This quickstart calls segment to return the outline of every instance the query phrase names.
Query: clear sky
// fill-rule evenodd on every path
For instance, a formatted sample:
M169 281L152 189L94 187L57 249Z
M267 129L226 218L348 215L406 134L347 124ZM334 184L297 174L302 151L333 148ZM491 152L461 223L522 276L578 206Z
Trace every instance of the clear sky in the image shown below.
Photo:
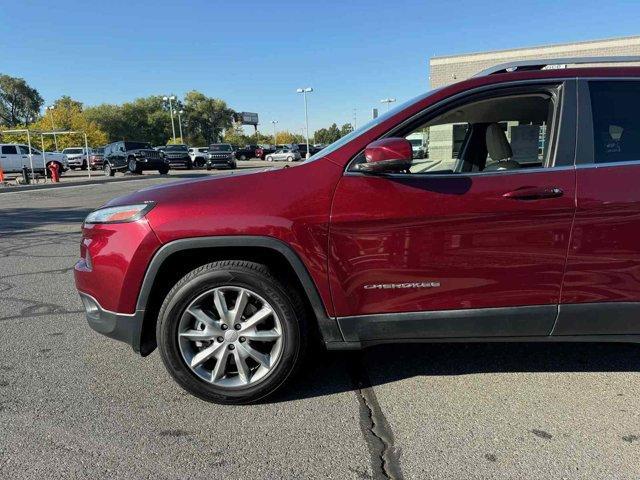
M167 1L24 0L19 2L4 1L0 11L0 73L23 77L42 94L48 103L65 94L90 105L106 102L121 102L148 95L173 93L180 96L192 89L223 99L235 110L259 112L262 131L271 132L271 119L279 120L279 127L299 131L305 125L302 98L294 92L297 87L312 86L315 91L309 97L310 131L334 122L340 124L352 121L355 108L359 124L370 117L371 107L381 107L379 99L392 96L400 102L428 90L428 57L527 46L640 34L640 1L574 0L485 2L479 1L357 0L239 1L219 0Z

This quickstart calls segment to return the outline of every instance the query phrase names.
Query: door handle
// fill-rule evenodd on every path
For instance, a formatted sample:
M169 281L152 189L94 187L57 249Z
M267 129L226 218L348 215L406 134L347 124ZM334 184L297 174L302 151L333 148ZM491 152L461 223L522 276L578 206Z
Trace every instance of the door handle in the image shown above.
M522 187L515 190L503 194L503 198L518 200L537 200L542 199L557 198L563 195L563 190L557 187Z

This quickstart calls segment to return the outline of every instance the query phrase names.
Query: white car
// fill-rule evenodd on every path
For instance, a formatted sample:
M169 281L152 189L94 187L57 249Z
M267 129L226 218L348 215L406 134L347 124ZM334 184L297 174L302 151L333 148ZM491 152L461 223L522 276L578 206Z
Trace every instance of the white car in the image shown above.
M70 147L65 149L61 152L66 155L68 160L69 168L74 169L79 168L83 170L87 168L87 162L88 156L86 151L84 147ZM89 154L91 153L91 149L89 149Z
M274 153L271 153L266 156L266 160L270 162L277 161L286 161L291 162L301 160L301 156L299 151L288 148L277 149Z
M43 155L41 151L35 148L31 147L31 160L29 157L29 147L24 144L0 144L0 165L5 173L20 173L25 165L30 171L32 162L34 171L43 173L45 163L47 167L52 163L58 164L59 172L63 172L69 169L66 155L59 153L53 154L45 151L43 162Z
M193 147L188 150L192 163L196 167L201 168L205 166L208 157L207 156L209 149L208 147Z

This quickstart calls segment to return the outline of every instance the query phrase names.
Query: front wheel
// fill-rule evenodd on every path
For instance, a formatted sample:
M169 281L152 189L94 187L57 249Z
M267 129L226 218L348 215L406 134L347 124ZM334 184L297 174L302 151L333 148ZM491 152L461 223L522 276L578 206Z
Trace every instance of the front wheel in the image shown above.
M294 158L295 157L289 156L287 158L288 163L289 162L293 162Z
M129 159L128 166L128 170L132 173L139 174L143 173L137 162L135 158L134 159L133 157Z
M271 156L267 156L266 159L269 162L273 162L273 157Z
M159 169L158 170L161 175L165 175L168 174L169 170L169 167L167 166L163 166L165 167L159 167Z
M258 401L275 392L290 378L301 364L306 349L307 331L304 309L296 291L276 279L266 266L252 262L236 260L214 262L195 269L180 280L167 295L160 310L156 332L160 354L166 368L181 387L204 400L226 404L244 404Z
M104 175L106 176L113 177L115 174L115 170L113 170L110 164L106 163L103 167Z

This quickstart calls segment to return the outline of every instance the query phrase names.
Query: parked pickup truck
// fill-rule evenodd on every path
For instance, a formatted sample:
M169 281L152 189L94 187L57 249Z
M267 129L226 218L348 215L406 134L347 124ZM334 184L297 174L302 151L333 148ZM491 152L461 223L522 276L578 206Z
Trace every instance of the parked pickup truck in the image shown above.
M32 147L31 150L32 159L29 158L29 146L22 144L0 144L0 166L5 173L20 173L24 165L31 169L31 161L33 165L34 172L44 173L44 165L48 166L53 163L58 165L59 173L68 170L68 162L65 155L58 153L45 152L43 162L43 155L41 151Z
M66 148L61 152L66 155L68 159L69 167L72 169L80 168L82 170L86 170L88 162L85 148L81 147L69 147L71 148Z
M244 160L248 160L252 158L257 158L257 151L260 147L257 145L247 145L244 147L236 150L235 153L236 159L244 161Z

